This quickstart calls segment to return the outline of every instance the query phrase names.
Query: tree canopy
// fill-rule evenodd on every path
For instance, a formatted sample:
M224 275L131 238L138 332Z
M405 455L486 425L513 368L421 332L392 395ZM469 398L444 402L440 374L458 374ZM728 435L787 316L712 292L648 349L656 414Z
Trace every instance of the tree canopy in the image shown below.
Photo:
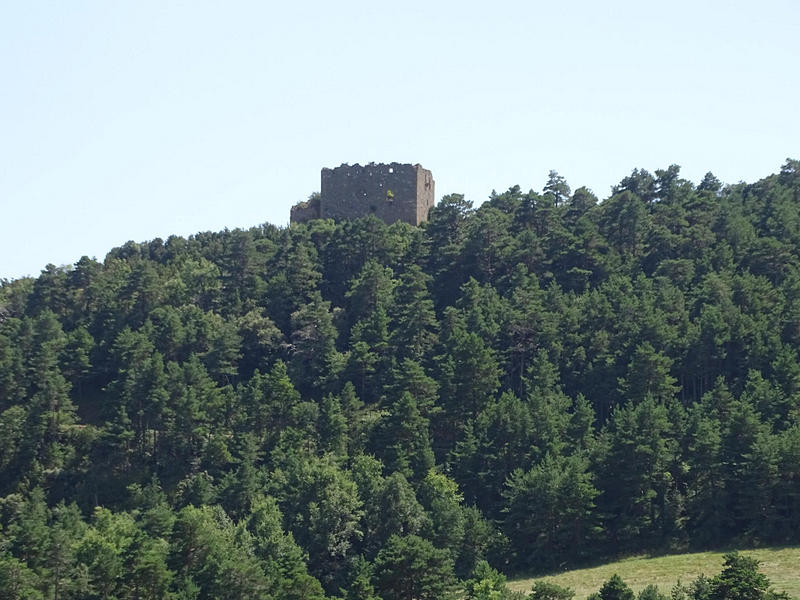
M270 225L123 244L100 261L86 257L67 267L46 266L38 277L0 282L0 587L9 598L441 598L449 594L504 598L502 573L539 571L621 553L749 543L800 543L800 211L797 161L788 160L779 172L757 182L724 185L709 172L698 185L684 179L675 164L652 174L636 168L604 201L552 171L541 193L513 187L477 207L458 193L443 197L421 228L369 218L338 223L321 219L283 229ZM708 581L708 598L752 598L735 586L768 590L746 559L731 557L720 575ZM615 581L600 596L629 596Z

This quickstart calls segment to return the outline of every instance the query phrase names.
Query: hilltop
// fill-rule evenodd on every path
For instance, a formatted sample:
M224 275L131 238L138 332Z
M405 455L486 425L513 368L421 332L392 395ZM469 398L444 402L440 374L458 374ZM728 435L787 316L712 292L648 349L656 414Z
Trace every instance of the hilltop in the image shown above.
M21 597L92 597L441 598L490 564L507 575L540 573L626 554L800 543L800 163L788 159L779 172L757 182L724 185L709 173L698 184L682 179L677 165L654 172L634 170L602 202L586 187L574 190L554 171L542 192L511 187L476 208L460 194L445 195L420 226L369 217L338 222L322 218L284 228L267 225L121 245L100 261L85 257L70 267L47 266L38 277L0 283L0 581L13 581Z

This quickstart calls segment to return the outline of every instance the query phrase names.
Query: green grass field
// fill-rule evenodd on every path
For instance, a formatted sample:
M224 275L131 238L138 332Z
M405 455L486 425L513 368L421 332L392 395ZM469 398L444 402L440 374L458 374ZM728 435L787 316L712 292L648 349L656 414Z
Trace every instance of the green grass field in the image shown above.
M700 573L710 578L721 571L723 551L651 557L635 557L595 567L565 572L542 577L513 580L508 583L512 590L528 592L536 581L543 580L571 588L576 592L576 600L582 600L597 590L616 572L636 593L649 584L656 584L662 592L668 594L673 585L679 580L686 584L692 582ZM774 589L787 592L791 597L800 600L800 548L769 548L752 550L740 550L741 554L754 557L761 562L761 571L767 575Z

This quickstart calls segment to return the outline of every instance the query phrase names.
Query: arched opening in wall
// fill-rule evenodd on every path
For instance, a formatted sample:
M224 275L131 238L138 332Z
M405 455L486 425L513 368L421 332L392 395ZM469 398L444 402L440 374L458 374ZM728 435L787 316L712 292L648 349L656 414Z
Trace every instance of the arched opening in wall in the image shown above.
M369 207L370 211L374 213L375 211L376 213L377 207L373 204L371 204Z

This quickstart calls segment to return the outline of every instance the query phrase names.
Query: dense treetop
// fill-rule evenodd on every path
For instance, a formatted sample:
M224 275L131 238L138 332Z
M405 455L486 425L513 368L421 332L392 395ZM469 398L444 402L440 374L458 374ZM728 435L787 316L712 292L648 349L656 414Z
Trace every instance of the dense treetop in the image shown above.
M554 171L542 193L513 187L475 208L459 194L444 196L421 228L367 218L341 223L320 220L287 228L266 226L127 244L112 250L102 263L85 257L70 267L47 266L38 277L1 282L0 291L0 586L9 598L438 598L491 585L503 572L544 570L616 553L748 542L799 543L800 526L800 162L788 159L779 173L752 184L723 185L710 173L697 185L682 179L677 165L653 173L634 169L602 203L586 187L574 190Z

